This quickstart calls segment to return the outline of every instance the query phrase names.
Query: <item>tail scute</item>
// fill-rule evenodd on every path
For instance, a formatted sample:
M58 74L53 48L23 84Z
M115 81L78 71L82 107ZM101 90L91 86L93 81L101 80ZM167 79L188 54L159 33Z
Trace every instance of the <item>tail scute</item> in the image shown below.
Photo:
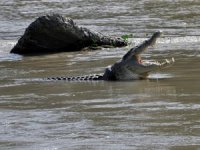
M54 81L81 81L96 80L103 80L103 75L95 74L91 75L81 76L77 76L73 77L74 76L70 77L48 77L47 80Z

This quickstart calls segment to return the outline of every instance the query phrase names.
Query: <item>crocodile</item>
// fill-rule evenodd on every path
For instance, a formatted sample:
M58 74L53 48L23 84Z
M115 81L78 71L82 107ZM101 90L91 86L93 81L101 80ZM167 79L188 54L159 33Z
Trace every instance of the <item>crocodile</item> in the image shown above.
M157 38L158 38L162 35L162 31L157 31L148 39L144 41L138 45L130 49L121 59L110 66L108 66L103 74L97 74L81 76L71 77L51 77L46 79L49 80L63 80L72 81L77 80L75 81L81 80L79 81L88 80L100 80L113 81L128 80L141 79L145 79L148 77L149 73L150 72L165 68L172 65L175 61L174 58L169 59L171 60L165 59L165 60L161 62L156 62L158 61L153 62L143 61L141 58L141 54L145 51L146 51L149 46L154 46L156 42Z

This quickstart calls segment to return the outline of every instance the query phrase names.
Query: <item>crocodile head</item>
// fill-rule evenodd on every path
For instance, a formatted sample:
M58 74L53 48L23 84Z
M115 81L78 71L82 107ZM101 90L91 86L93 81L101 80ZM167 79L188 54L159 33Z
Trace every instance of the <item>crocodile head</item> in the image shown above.
M156 62L148 61L143 61L141 57L141 54L146 51L149 46L151 46L155 45L157 38L161 36L162 32L161 31L157 31L147 40L135 47L131 49L123 56L121 60L117 62L105 70L104 77L108 79L110 78L110 74L112 75L111 77L114 77L115 80L124 80L139 79L143 79L147 77L149 73L149 72L153 71L167 67L173 63L174 63L174 58L173 58L170 60L166 60L162 62L160 62L154 61Z

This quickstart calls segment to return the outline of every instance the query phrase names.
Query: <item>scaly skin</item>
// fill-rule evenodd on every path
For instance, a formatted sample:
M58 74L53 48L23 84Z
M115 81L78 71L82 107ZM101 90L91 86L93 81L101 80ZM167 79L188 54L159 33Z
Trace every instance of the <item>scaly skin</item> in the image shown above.
M175 61L173 57L171 60L166 60L162 62L143 62L140 55L150 46L153 46L158 38L161 36L162 32L158 31L153 34L150 38L137 46L131 49L123 56L121 60L118 61L111 66L107 67L103 75L89 75L81 77L62 77L48 78L48 80L66 80L70 81L75 80L126 80L143 79L147 78L149 73L150 72L165 68L172 65Z

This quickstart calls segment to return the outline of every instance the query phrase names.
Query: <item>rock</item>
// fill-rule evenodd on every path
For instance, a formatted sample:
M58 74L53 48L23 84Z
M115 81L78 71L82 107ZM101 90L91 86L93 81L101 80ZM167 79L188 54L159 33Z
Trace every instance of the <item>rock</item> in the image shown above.
M86 47L93 46L91 47L97 46L110 45L114 47L119 47L128 45L127 44L127 42L120 38L109 37L98 33L95 33L86 28L80 27L77 26L72 19L68 18L66 19L63 17L57 14L52 14L54 15L50 15L42 16L38 18L32 23L29 26L26 30L24 34L19 40L17 44L15 45L11 51L11 53L15 53L25 55L43 54L50 53L65 52L74 51L78 51Z

